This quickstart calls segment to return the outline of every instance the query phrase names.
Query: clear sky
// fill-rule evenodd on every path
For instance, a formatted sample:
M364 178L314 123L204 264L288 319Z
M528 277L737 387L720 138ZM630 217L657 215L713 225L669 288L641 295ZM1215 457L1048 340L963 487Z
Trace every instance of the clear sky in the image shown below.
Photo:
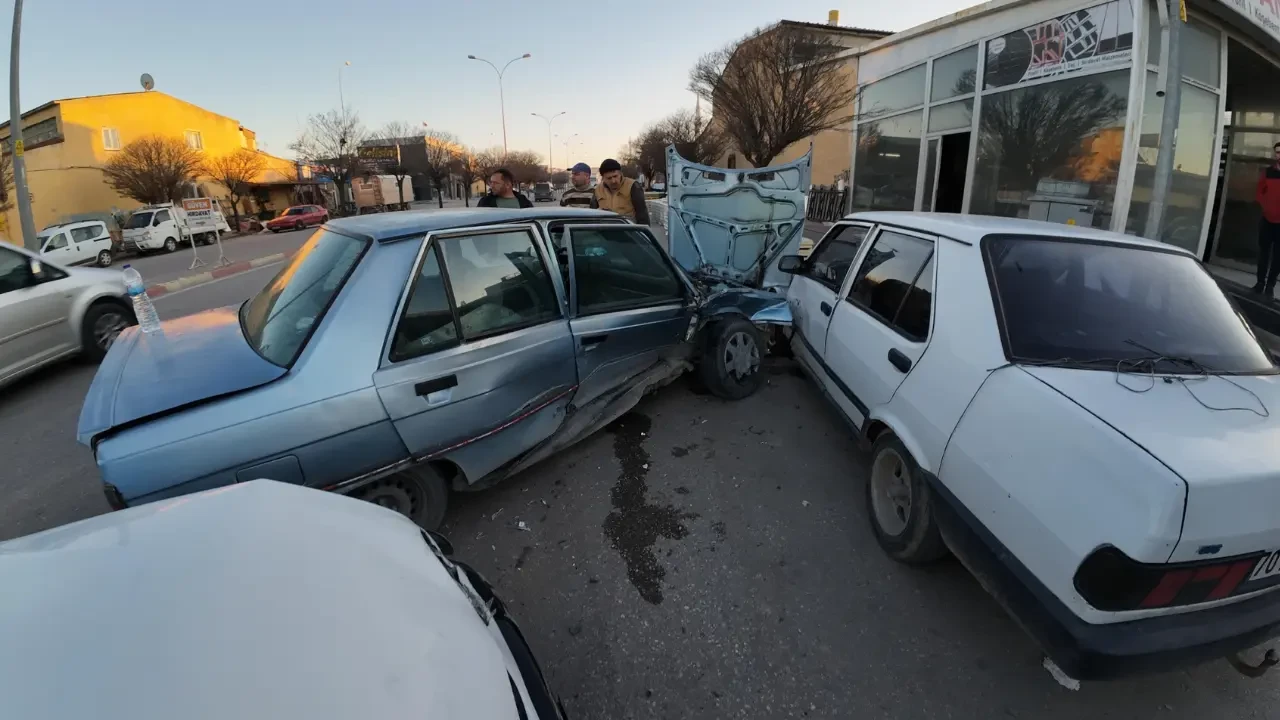
M256 132L261 149L284 157L310 114L338 107L340 66L345 99L371 129L394 119L452 132L473 147L502 145L496 74L487 65L465 59L471 53L501 65L525 52L533 55L512 65L504 78L509 147L548 153L547 125L530 113L567 113L555 121L554 166L565 166L565 137L579 135L569 158L596 166L648 122L696 101L687 90L687 72L699 56L780 18L825 23L828 9L839 9L841 25L899 31L974 4L969 0L928 0L875 2L839 0L609 0L562 2L399 0L228 0L206 3L165 0L25 0L20 86L24 111L56 98L136 90L141 72L152 73L160 90L235 119ZM0 24L7 33L12 16L12 0L4 0ZM8 78L8 52L1 59Z

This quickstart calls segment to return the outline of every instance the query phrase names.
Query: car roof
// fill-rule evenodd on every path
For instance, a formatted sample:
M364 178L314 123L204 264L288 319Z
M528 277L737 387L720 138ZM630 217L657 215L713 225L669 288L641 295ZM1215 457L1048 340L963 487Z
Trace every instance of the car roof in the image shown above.
M0 596L0 694L10 717L181 718L430 718L516 717L502 649L411 521L372 504L300 486L258 480L106 514L0 544L0 582L8 590Z
M984 236L1006 234L1061 238L1075 238L1110 242L1144 248L1178 252L1194 257L1191 253L1174 245L1129 235L1082 226L1016 218L967 214L885 211L856 212L844 217L844 221L861 221L887 224L951 238L976 245Z
M516 209L494 208L470 208L472 209L404 211L363 215L331 220L324 226L340 233L380 241L387 241L428 232L499 223L574 219L585 220L600 220L618 217L614 213L596 210L561 208L528 208Z

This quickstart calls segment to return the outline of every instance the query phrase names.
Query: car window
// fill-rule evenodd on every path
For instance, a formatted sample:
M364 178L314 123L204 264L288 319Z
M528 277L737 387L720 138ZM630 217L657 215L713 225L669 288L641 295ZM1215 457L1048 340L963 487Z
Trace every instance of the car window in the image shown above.
M27 256L21 254L8 249L0 248L0 294L22 289L29 284L30 276L30 270Z
M998 306L997 314L1011 359L1056 362L1066 359L1089 362L1114 372L1119 361L1159 356L1191 359L1209 371L1248 373L1271 372L1274 365L1221 290L1195 258L1183 254L1133 246L1042 237L1030 238L1001 236L984 239L983 248ZM1189 366L1161 364L1160 371L1194 371Z
M448 296L440 265L437 246L433 243L427 250L394 334L389 360L395 363L458 344L457 323Z
M165 210L160 210L162 211L157 212L155 219L156 224L164 223L170 221L171 217L169 211Z
M125 229L134 229L149 227L152 217L152 212L136 212L131 215L129 220L125 226Z
M609 223L626 224L624 220L619 219L599 218L601 219L591 218L593 219L576 222L559 221L550 223L547 227L550 239L554 247L559 248L564 248L564 231L566 227L571 227L574 225L586 224Z
M49 238L43 247L43 251L48 251L66 248L68 244L67 236L65 232L58 232Z
M278 274L256 295L241 307L241 325L249 344L266 360L282 367L290 366L301 351L356 264L367 245L365 241L334 233L321 231L312 235Z
M838 227L815 248L799 272L837 292L857 254L861 243L868 231L869 227L858 225L843 225Z
M931 241L886 230L879 233L863 259L847 298L850 302L914 339L922 341L927 337L933 285L933 245Z
M77 243L93 240L101 235L105 234L101 225L90 225L77 228L74 228L70 231L72 240Z
M683 298L683 285L652 239L643 231L633 226L620 226L616 228L571 229L574 281L578 315L587 315L676 300Z
M560 308L546 265L535 247L531 233L525 229L441 238L436 240L441 250L463 341L473 340L562 317Z

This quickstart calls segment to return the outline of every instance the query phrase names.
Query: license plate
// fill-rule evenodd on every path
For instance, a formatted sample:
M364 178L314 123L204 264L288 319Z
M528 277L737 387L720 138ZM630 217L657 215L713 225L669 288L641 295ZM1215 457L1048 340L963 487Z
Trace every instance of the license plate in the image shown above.
M1280 550L1276 550L1265 555L1258 561L1250 575L1247 581L1253 581L1280 576Z

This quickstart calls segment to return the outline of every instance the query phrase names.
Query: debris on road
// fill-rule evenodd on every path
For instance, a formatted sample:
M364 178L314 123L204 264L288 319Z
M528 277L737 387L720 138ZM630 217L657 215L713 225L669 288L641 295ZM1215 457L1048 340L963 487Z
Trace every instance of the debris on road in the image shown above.
M1077 691L1080 689L1080 682L1077 680L1068 676L1051 658L1045 657L1043 662L1043 666L1058 683L1068 690Z
M499 510L493 513L490 517L490 521L495 521L498 516L501 515L505 508L500 508Z
M810 502L806 500L802 500L802 507L806 507L810 506Z
M518 521L516 525L517 529L527 532L531 531L526 522L524 521Z

